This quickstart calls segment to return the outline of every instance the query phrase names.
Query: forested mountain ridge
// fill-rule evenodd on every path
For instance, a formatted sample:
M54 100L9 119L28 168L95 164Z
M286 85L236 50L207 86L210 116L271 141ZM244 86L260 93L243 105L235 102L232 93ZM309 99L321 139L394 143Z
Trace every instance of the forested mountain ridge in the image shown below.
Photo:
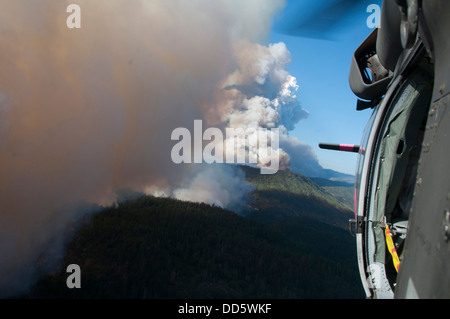
M352 217L353 213L345 202L341 201L311 179L302 175L288 171L279 171L275 174L271 175L261 175L257 169L243 165L241 168L244 172L247 180L255 187L254 191L250 194L250 198L244 214L249 217L255 218L261 221L271 221L296 217L308 217L329 224L347 229L348 227L348 219Z
M316 184L306 187L310 181L306 178L303 186L301 175L281 174L277 176L266 177L267 184L249 168L246 172L247 180L255 184L255 190L250 196L245 217L220 208L204 204L185 202L169 198L142 197L110 207L90 217L89 221L78 231L68 246L61 269L40 281L27 297L33 298L198 298L362 298L354 251L354 242L344 225L348 211L338 208L319 196L323 193ZM70 264L79 264L82 274L82 289L68 289L66 285L67 274L65 267Z

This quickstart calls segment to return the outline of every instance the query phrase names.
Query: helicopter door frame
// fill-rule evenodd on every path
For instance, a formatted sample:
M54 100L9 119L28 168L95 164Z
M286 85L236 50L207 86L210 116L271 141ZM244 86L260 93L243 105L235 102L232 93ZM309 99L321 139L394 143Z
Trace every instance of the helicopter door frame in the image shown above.
M407 172L407 165L415 165L415 156L410 157L410 151L403 151L405 143L409 148L422 144L419 133L428 112L433 86L431 79L431 65L427 62L422 63L417 60L414 71L399 75L388 90L385 97L374 113L374 117L367 142L359 156L365 156L361 176L357 175L359 179L357 195L356 219L360 221L363 226L358 235L357 240L358 265L363 284L367 297L374 295L378 298L394 298L395 277L385 258L385 241L384 228L392 223L402 242L406 234L409 208L400 206L399 201L401 195L405 205L412 193L412 178L405 179ZM405 186L408 191L401 194L401 189ZM391 150L394 145L397 151ZM398 184L400 178L402 183Z
M356 237L358 266L365 293L367 298L372 297L374 289L381 289L385 290L386 286L386 282L381 267L372 267L367 263L368 259L365 248L366 236L365 225L367 221L366 211L369 187L368 178L373 168L373 157L377 147L375 142L383 125L383 116L389 107L398 90L398 88L403 82L403 76L397 76L390 86L380 104L374 111L374 120L370 127L367 128L368 138L366 143L364 143L366 136L364 136L359 153L360 158L359 161L363 158L362 171L357 173L357 181L355 185L355 216L357 223ZM388 297L392 297L388 292Z

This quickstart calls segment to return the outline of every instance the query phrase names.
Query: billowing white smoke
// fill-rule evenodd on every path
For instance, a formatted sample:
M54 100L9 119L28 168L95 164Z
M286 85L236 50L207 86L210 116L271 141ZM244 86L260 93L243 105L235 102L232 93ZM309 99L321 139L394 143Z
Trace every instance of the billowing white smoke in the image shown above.
M289 74L286 67L291 61L290 54L284 43L277 43L266 46L246 41L238 41L233 48L236 57L237 69L227 77L219 100L222 104L210 110L209 117L210 123L214 123L231 128L240 129L244 132L243 136L235 136L224 139L224 159L231 152L236 155L235 145L245 151L245 162L263 166L276 156L280 170L289 167L291 157L278 145L287 141L293 141L295 145L289 145L291 150L302 149L306 146L287 134L298 121L308 116L308 112L301 108L297 97L298 85L295 78ZM235 208L237 203L242 199L243 190L250 190L243 178L237 178L229 171L222 171L226 166L214 166L215 173L210 169L196 173L194 180L172 193L176 198L203 202L229 208ZM278 129L280 143L271 143L275 138L272 129ZM262 147L261 140L268 141Z
M178 127L191 127L195 119L202 119L206 125L222 128L240 127L250 131L259 128L279 128L283 141L296 122L307 115L296 100L297 84L285 69L291 58L284 44L260 45L266 38L274 15L283 5L283 0L76 0L81 9L81 29L68 29L66 25L68 0L2 0L0 6L0 296L16 294L29 286L34 275L36 259L44 253L51 254L48 243L63 241L59 236L79 213L79 203L108 205L116 201L116 191L123 188L148 193L164 190L169 195L231 207L241 200L233 192L244 177L219 165L213 179L211 167L202 173L194 164L196 173L185 175L193 168L188 165L175 165L171 159L171 132ZM246 141L249 155L257 158L261 155ZM289 161L287 154L281 149L277 149L281 157L285 167ZM249 188L241 183L242 193Z
M178 199L188 201L200 202L209 204L238 211L243 208L245 201L245 196L252 190L252 186L246 182L243 172L232 166L214 165L207 165L192 173L193 177L188 175L186 185L175 190L173 195Z
M302 109L297 98L298 85L295 78L289 74L286 67L291 61L290 53L283 42L264 46L246 41L240 41L235 46L235 52L237 59L237 70L226 79L222 99L223 105L213 111L220 112L220 121L226 123L229 128L241 128L245 133L246 142L242 137L238 142L245 147L248 162L254 161L261 165L261 153L267 154L276 153L279 158L281 168L289 167L290 157L283 149L268 143L269 150L262 150L260 144L255 142L262 138L257 134L262 134L261 128L265 129L266 141L273 141L271 129L278 128L281 140L288 138L288 132L294 128L298 121L308 116L308 112Z

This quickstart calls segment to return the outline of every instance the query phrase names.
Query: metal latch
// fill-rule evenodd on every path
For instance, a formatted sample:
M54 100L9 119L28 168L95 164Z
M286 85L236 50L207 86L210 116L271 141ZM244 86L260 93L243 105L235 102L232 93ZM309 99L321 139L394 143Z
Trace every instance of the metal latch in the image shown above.
M355 234L359 234L363 232L363 225L365 218L362 216L357 216L356 219L350 219L349 222L349 231L352 236L355 236Z

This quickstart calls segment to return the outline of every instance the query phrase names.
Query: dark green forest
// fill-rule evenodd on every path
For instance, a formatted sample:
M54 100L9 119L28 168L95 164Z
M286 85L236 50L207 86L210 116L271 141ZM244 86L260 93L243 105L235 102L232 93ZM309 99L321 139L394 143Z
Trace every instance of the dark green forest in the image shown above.
M252 168L243 168L248 180L255 186L244 211L240 215L211 205L186 202L173 199L144 196L106 208L84 220L83 224L68 245L63 263L58 271L45 277L36 284L27 298L176 298L182 299L209 298L271 298L275 299L308 298L363 298L357 269L354 239L347 230L347 222L351 213L345 206L314 182L300 175L281 171L274 175L259 176ZM70 264L78 264L81 269L81 289L68 289L66 285L67 274L65 267Z

